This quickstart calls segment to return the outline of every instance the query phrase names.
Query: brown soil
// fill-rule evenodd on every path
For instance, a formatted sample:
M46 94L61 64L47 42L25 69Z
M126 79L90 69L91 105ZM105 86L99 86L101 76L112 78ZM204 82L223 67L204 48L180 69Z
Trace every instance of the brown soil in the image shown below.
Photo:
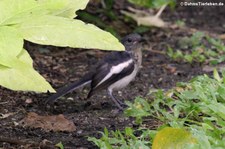
M11 148L53 148L56 143L62 142L66 148L89 148L91 149L96 148L92 143L87 141L87 136L91 136L100 137L99 131L103 131L104 127L108 128L109 130L122 129L127 126L134 126L133 120L126 117L121 113L115 112L116 108L107 95L105 91L103 91L89 99L85 99L89 88L85 87L67 95L56 102L53 107L43 105L43 102L50 94L40 94L28 92L16 92L4 88L0 88L0 133L0 148L10 149ZM168 89L173 87L177 82L190 80L194 76L205 73L202 70L204 65L197 63L190 64L182 62L176 62L171 60L168 56L163 53L167 49L167 45L171 45L172 47L176 47L178 41L181 37L188 36L196 30L203 31L213 35L220 35L225 33L225 16L225 6L221 7L182 7L178 5L174 10L168 9L162 14L162 18L166 21L173 23L177 20L183 20L186 24L186 28L175 28L163 29L153 28L142 35L145 40L143 44L143 67L140 72L135 81L131 83L128 87L117 94L118 98L129 100L133 100L137 96L141 96L145 97L150 89ZM54 88L58 88L70 82L72 82L82 77L92 65L102 58L107 52L95 50L87 50L66 48L62 48L47 46L41 46L34 44L26 43L25 47L29 52L33 59L35 68L51 83ZM47 132L39 128L31 128L23 127L17 124L30 112L35 112L41 115L51 115L62 114L68 119L73 121L76 127L76 131L72 132ZM127 33L135 27L135 23L131 24L126 24L121 21L118 23L129 28L117 33L124 34L127 30ZM153 119L148 122L149 127L156 127L159 123ZM6 114L11 113L13 114L5 118L1 118L1 114ZM71 96L70 100L66 99ZM31 103L26 101L31 100Z

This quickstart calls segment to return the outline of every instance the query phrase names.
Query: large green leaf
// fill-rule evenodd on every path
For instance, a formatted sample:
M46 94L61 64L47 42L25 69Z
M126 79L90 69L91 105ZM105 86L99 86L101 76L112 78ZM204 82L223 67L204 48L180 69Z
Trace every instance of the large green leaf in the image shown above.
M48 13L42 9L41 11L36 1L34 0L1 0L0 3L0 24L3 25L14 24L22 21L26 18L28 18L32 16L33 15L38 14L40 15Z
M58 14L55 13L56 15L69 18L73 18L77 16L75 13L77 10L84 9L89 1L90 0L81 0L83 1L79 0L67 0L69 1L65 8L59 11L58 10Z
M23 49L19 55L17 57L19 58L10 58L9 61L12 65L12 67L10 68L0 65L0 84L5 87L14 90L32 91L41 92L45 92L49 91L51 92L55 92L55 91L48 82L46 82L44 78L37 72L33 69L32 65L32 61L29 55L26 50Z
M71 19L77 16L75 13L76 11L80 9L84 9L89 1L90 0L38 0L38 2L43 3L43 4L48 3L48 5L52 5L50 7L53 8L52 6L53 5L58 1L62 3L61 6L64 6L59 9L57 8L59 7L55 7L58 9L52 9L52 10L51 14L54 15L68 18L72 18Z
M24 90L29 91L46 92L48 89L50 92L54 92L54 90L50 85L48 82L46 82L44 78L40 75L33 69L32 60L27 51L23 49L23 39L22 37L14 27L6 26L1 26L0 29L0 81L0 85L13 90Z
M21 23L25 21L26 19L31 18L35 19L36 16L41 16L45 14L53 14L55 13L59 15L71 17L72 15L72 10L73 12L73 16L75 16L75 11L79 9L80 6L83 9L86 5L85 0L79 3L74 6L75 2L70 2L73 0L37 0L39 1L33 0L1 0L0 3L0 24L4 25Z
M79 20L73 20L66 18L54 16L46 15L44 16L34 18L36 19L31 18L22 23L17 26L19 30L23 36L26 40L40 44L48 45L63 46L67 46L77 48L93 48L107 50L124 50L124 46L113 36L110 33L103 31L97 27L91 24L86 24Z
M192 145L197 143L197 141L190 133L183 129L177 128L166 127L158 132L155 137L153 141L152 149L182 149L186 148L187 145Z
M75 12L79 9L84 9L88 2L88 0L0 0L0 79L0 85L13 90L21 90L43 92L49 91L54 92L54 90L39 73L34 70L32 64L32 60L28 53L23 48L23 38L33 42L41 44L59 46L67 46L79 48L93 48L113 50L122 50L124 49L123 45L118 42L118 40L109 33L103 31L93 25L88 25L78 20L70 19L76 16Z
M75 12L80 9L84 9L86 6L89 0L38 0L37 2L41 5L46 7L47 11L48 9L50 13L49 14L57 16L59 16L73 19L72 18L76 17L76 16Z
M21 52L23 45L23 39L21 35L17 32L17 30L12 27L5 26L1 26L3 27L0 27L0 64L10 67L11 65L9 61L8 60L13 57L15 57Z
M17 56L18 59L31 67L33 67L33 61L28 52L24 49L21 50L21 51Z

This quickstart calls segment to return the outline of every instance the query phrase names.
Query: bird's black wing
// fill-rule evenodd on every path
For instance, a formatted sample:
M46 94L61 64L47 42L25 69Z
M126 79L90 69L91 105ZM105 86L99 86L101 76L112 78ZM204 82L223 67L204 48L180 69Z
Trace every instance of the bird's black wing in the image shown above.
M91 90L88 95L88 98L93 95L93 94L95 91L107 88L112 84L116 82L122 78L127 76L133 72L134 68L134 62L131 56L128 52L114 52L108 56L100 63L96 69L96 74L93 76L91 86Z

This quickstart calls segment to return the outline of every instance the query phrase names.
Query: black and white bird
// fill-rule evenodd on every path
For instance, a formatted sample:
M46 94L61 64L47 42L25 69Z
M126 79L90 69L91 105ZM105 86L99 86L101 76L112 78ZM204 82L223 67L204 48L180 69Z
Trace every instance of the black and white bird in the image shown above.
M117 91L127 86L135 77L138 72L141 65L142 59L142 54L141 49L138 44L142 37L138 34L129 34L122 39L121 42L125 47L125 51L115 52L113 52L103 58L97 65L94 70L88 73L81 79L67 86L63 87L58 90L56 94L54 94L47 99L46 103L49 103L54 101L60 97L76 89L88 84L91 84L91 89L88 95L88 98L95 94L97 92L104 89L107 89L108 93L108 94L117 106L119 109L123 109L122 104L123 104L120 100L116 99L113 95L113 91L117 90Z

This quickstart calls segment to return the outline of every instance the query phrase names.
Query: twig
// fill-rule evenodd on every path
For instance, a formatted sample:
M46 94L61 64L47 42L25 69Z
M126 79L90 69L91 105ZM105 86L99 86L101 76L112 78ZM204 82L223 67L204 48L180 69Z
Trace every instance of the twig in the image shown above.
M164 55L167 54L165 52L156 50L148 49L143 49L149 51L150 51L150 52Z
M143 16L150 15L148 13L142 10L135 9L131 7L128 7L128 11L129 10L141 16Z
M43 144L41 141L41 143L28 140L24 139L26 140L20 140L12 138L4 137L0 137L0 142L6 142L10 144L21 145L30 145L34 146L39 147L39 146L47 148L55 148L55 146L53 145Z
M21 140L10 138L4 137L0 137L0 142L7 142L11 144L25 145L28 144L36 144L38 143L27 141L29 140Z
M167 4L166 4L162 6L155 16L155 17L159 17L165 8L166 8Z
M103 0L101 0L102 7L105 9L106 7L105 1Z

